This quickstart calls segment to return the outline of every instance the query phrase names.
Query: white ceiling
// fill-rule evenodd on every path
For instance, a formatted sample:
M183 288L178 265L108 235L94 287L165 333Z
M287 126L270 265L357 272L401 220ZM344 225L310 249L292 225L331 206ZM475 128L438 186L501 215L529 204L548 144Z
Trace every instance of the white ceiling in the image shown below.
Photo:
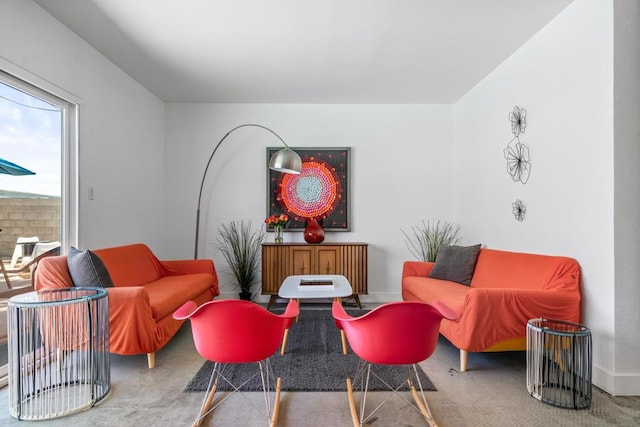
M572 0L34 0L158 97L168 102L317 103L454 103L567 6Z

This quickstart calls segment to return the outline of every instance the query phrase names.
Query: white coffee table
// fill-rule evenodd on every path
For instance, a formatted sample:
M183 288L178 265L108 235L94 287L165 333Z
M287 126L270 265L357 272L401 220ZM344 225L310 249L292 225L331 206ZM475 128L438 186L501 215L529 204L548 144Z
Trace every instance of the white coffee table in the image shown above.
M340 302L342 298L351 296L353 292L351 285L346 277L342 275L293 275L285 278L278 292L278 296L282 298L295 298L299 303L301 299L326 298L331 298ZM343 331L341 330L343 353L347 355L346 339ZM281 354L284 354L288 335L288 330L286 330L283 339Z

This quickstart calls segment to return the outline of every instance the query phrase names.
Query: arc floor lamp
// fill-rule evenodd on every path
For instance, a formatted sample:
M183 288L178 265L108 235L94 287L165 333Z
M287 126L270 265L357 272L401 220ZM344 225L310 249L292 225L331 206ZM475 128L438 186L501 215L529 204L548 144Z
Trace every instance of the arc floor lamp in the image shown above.
M194 259L198 258L199 227L201 202L205 179L210 165L213 158L218 149L230 134L239 129L245 127L255 127L263 129L274 135L285 147L274 154L269 161L269 168L282 173L299 174L302 167L302 162L300 156L288 146L280 136L272 130L262 125L256 124L242 124L228 131L217 144L209 158L203 174L199 192L196 219L195 242Z

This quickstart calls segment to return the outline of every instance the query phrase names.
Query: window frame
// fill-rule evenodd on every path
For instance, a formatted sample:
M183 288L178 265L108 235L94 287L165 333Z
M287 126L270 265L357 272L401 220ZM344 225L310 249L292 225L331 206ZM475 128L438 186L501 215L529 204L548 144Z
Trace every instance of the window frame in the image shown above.
M0 82L13 87L61 108L61 134L61 222L60 227L61 253L66 254L70 246L77 246L79 226L79 202L78 131L79 103L63 90L50 83L31 75L25 71L13 73L6 69L7 63L0 61ZM0 367L0 387L6 386L8 382L8 364Z

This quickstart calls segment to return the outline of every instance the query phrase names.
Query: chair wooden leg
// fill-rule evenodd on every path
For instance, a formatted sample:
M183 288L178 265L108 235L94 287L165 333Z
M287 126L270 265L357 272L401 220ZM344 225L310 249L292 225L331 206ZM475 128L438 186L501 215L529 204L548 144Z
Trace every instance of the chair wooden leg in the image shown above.
M465 372L467 369L468 356L468 352L463 350L460 350L460 370L461 372Z
M409 380L409 384L413 398L417 406L424 417L427 423L432 427L438 427L429 409L425 399L421 398L412 382Z
M349 402L353 425L355 427L360 427L360 422L356 407L351 380L350 377L346 379Z
M345 335L344 330L340 329L342 344L343 354L348 354L346 338Z
M271 420L271 427L276 427L279 413L280 394L281 390L281 379L282 378L278 377L276 382L276 386L274 404L273 412Z
M149 369L151 369L155 367L155 352L151 352L153 353L147 353L148 365Z
M283 355L285 354L288 337L289 331L288 327L284 332L281 350L280 354Z
M196 427L200 426L205 417L214 399L217 388L218 379L216 378L210 390L206 396L200 412L196 420L191 427ZM217 370L217 367L213 368Z

